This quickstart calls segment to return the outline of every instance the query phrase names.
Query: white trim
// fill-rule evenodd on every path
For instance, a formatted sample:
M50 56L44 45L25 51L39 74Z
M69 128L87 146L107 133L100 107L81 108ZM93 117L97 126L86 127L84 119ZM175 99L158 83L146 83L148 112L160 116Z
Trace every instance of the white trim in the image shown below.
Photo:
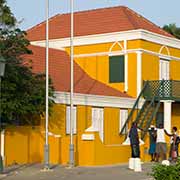
M122 51L124 49L120 42L116 41L116 43L115 41L111 47L110 47L109 52L110 54L112 50L115 45L118 44Z
M120 109L119 112L119 133L120 133L122 129L125 124L128 117L128 109ZM126 133L128 129L127 123L126 126L123 132L121 133L125 134L126 134Z
M1 156L3 161L3 165L5 163L4 160L5 160L4 156L5 158L5 131L4 128L1 132Z
M98 44L105 43L122 41L125 39L130 40L137 39L141 39L141 31L137 30L130 30L132 31L127 31L115 32L111 33L99 34L83 36L78 36L74 37L74 46L88 45L93 44ZM64 47L62 48L69 47L70 43L70 38L62 38L60 39L53 39L49 40L49 43L50 47L57 48ZM40 40L42 41L32 41L31 43L32 45L45 46L44 41L45 40Z
M136 100L135 98L116 97L112 96L108 96L90 95L84 94L74 93L74 105L83 105L101 107L109 107L126 108L132 108ZM70 103L70 94L67 92L57 92L56 90L55 95L55 100L54 98L55 103L61 104L65 104L69 105ZM141 100L141 102L139 106L140 109L141 107L144 102L144 100Z
M63 137L59 134L54 134L54 133L49 131L48 134L50 136L52 136L56 138L60 138ZM41 133L45 133L45 131L41 131Z
M137 29L139 30L134 30L115 32L111 33L99 34L83 36L78 36L74 37L74 46L86 45L91 44L96 44L113 42L127 40L133 40L140 39L145 40L159 44L169 46L169 47L180 48L180 40L155 33L142 29ZM70 43L70 38L62 38L60 39L51 39L49 42L49 47L52 48L58 48L56 49L62 48L69 47ZM45 41L43 40L39 41L32 41L31 44L45 47Z
M127 92L128 90L128 59L127 46L127 40L124 40L124 44L125 56L124 54L125 58L125 82L124 91Z
M164 104L164 129L166 129L170 134L171 130L171 118L172 106L172 102L170 101L165 101Z
M95 138L94 134L82 134L81 139L85 141L91 141L95 140Z
M137 97L138 97L141 91L142 87L142 51L138 51L136 52L137 54Z
M92 109L92 124L91 128L92 126L91 130L93 129L98 132L99 132L99 136L102 142L104 142L104 108L100 108L94 107ZM89 132L89 128L85 131L88 132Z
M155 56L162 57L164 59L166 59L171 60L171 59L179 61L180 59L180 57L170 56L163 54L162 54L145 49L139 48L138 48L136 49L131 49L119 51L112 51L111 53L107 52L90 53L86 54L78 54L77 56L77 54L73 57L78 58L90 57L101 56L111 56L124 55L126 53L136 53L138 51L142 51L144 53L150 54Z
M71 112L71 107L70 106L66 106L66 133L68 136L71 132L71 128L72 128L73 135L74 134L78 133L77 132L77 108L74 106L73 105L72 114L73 118L73 122L74 123L70 124L71 122L70 114ZM69 126L71 125L72 127Z
M170 52L168 47L164 45L162 46L161 47L159 51L159 54L163 54L161 53L164 48L165 48L168 54L168 56L170 56Z

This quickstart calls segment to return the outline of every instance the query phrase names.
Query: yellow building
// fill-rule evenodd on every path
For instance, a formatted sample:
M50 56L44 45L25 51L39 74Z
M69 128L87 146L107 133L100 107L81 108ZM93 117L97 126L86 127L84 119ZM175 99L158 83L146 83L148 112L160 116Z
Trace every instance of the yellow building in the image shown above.
M163 123L165 128L170 132L172 126L177 126L180 130L180 123L177 122L180 117L180 71L180 41L143 17L126 7L117 7L78 12L74 14L75 23L74 52L74 80L75 78L74 86L75 90L74 99L74 133L75 155L76 165L97 165L114 164L126 162L131 155L129 145L123 144L128 130L132 121L136 121L140 127L146 131L140 135L142 139L145 143L141 145L141 158L144 162L149 160L148 151L148 135L147 130L151 124L157 125ZM70 75L69 57L70 49L70 14L63 14L52 17L49 24L50 30L49 38L50 53L49 57L50 75L56 90L55 95L55 105L50 120L49 130L50 158L50 163L54 163L67 164L69 160L69 133ZM19 130L12 128L6 130L4 139L5 143L4 156L7 165L15 162L22 163L43 161L44 129L44 119L39 127L19 127ZM29 40L31 41L31 48L34 54L26 57L32 60L32 64L34 72L43 72L45 67L45 21L27 31ZM11 152L12 146L11 142L16 142L16 151Z

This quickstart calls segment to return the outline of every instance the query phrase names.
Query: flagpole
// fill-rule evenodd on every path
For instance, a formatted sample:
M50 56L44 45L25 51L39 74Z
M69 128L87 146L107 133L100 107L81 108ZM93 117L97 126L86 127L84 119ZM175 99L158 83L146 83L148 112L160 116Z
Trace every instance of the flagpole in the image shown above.
M73 88L74 80L74 71L73 67L74 63L73 60L74 62L74 48L73 44L74 32L74 11L73 13L74 9L74 0L70 0L71 2L70 1L71 17L71 23L70 30L71 28L70 32L71 30L70 39L70 58L71 56L70 61L71 61L70 64L71 71L70 72L70 78L71 76L70 85L70 139L69 156L69 163L70 167L74 167L74 150L73 133L74 118L73 115L73 100L74 86Z
M48 108L49 102L48 98L49 96L49 0L46 0L46 105L45 122L45 137L44 154L44 169L48 170L49 168L49 148L48 137L49 131L48 133L49 116L49 106Z

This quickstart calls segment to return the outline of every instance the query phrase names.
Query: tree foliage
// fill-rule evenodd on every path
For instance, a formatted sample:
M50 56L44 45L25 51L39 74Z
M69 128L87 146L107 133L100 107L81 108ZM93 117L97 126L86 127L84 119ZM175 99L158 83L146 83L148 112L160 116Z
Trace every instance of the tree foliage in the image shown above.
M174 24L164 25L163 29L167 32L171 34L177 38L180 39L180 27L177 27L176 24L172 23Z
M12 13L9 7L7 6L6 1L7 0L0 0L0 25L1 29L3 27L11 27L15 26L16 22L16 19Z
M25 122L31 122L35 116L43 115L45 110L45 74L34 74L30 66L30 62L28 62L23 59L24 55L33 53L28 49L29 42L26 38L26 33L17 28L16 27L16 20L9 8L6 4L6 0L0 0L0 56L4 58L6 62L5 74L2 78L1 87L1 104L0 113L3 121L10 123L17 122L21 122L22 125ZM52 83L50 83L49 90L49 96L53 98L53 88ZM51 99L49 102L50 108L54 102Z

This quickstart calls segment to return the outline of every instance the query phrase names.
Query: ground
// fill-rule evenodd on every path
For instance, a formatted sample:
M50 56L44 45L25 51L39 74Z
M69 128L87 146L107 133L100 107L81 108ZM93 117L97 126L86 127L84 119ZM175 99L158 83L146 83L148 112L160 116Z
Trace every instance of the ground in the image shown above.
M40 164L27 165L17 166L11 167L5 170L6 174L0 175L0 179L9 180L112 180L110 179L117 180L151 180L152 178L148 175L151 171L153 164L149 163L144 163L146 164L142 164L142 172L135 172L131 170L128 169L128 165L126 164L113 166L97 167L76 167L72 169L68 169L67 167L60 166L56 166L52 168L54 170L47 172L43 172L42 170L43 166Z

